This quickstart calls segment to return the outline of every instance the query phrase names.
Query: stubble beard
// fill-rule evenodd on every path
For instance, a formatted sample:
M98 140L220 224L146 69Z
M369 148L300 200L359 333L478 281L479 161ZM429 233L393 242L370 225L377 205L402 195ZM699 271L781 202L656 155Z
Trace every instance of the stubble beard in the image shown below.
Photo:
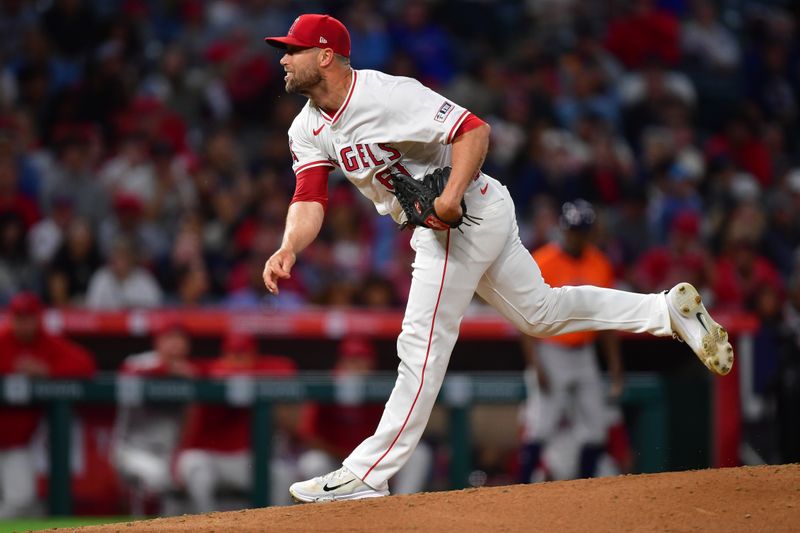
M295 71L290 80L287 81L285 87L285 91L290 94L299 94L308 96L313 88L322 82L322 77L318 69L301 74Z

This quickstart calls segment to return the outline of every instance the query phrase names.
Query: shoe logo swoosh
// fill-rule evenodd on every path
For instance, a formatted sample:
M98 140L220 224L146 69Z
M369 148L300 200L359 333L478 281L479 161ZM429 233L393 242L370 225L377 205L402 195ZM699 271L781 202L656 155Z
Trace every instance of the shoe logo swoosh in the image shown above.
M696 315L697 319L700 323L703 328L706 332L710 332L706 325L704 321L703 316L701 312L697 312Z
M488 189L489 184L487 182L480 190L481 194L484 195L485 195Z
M318 136L322 129L324 128L325 124L322 124L318 129L314 130L312 130L312 132L314 136Z
M332 491L355 481L355 479L351 479L351 480L341 484L329 487L327 483L323 486L323 490L326 492Z

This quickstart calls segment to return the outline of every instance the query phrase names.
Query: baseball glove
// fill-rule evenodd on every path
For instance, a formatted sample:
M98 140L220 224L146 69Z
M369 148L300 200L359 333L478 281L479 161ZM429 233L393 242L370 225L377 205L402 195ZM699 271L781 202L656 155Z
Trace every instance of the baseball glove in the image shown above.
M460 226L477 224L481 218L467 215L467 206L462 198L461 204L462 214L457 221L443 221L437 214L434 207L434 200L442 194L450 175L451 167L443 167L425 175L421 181L401 173L394 169L390 169L394 193L406 215L406 221L400 228L422 226L436 230L444 230L455 228L463 232Z

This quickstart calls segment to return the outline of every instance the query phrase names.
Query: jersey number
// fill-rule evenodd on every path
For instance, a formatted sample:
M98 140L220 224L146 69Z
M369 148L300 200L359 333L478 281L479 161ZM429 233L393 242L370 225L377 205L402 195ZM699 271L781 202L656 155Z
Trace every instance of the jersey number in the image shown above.
M392 165L387 167L387 168L376 173L375 179L385 186L388 190L393 191L394 189L391 177L390 169L393 168L400 173L409 177L412 177L411 173L399 162L397 162Z

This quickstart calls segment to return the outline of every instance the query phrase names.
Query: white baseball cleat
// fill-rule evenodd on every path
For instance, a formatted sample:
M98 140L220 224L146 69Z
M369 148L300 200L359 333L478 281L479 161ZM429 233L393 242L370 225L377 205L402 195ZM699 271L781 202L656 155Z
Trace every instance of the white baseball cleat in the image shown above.
M389 494L388 487L378 491L367 485L345 467L339 469L328 474L305 481L297 482L290 486L289 491L293 499L299 503L307 503L340 500L350 500L388 496Z
M712 318L703 304L702 299L694 286L689 283L683 282L678 284L668 291L666 295L673 333L681 340L687 343L705 366L711 371L720 375L727 375L732 368L734 358L733 349L728 339L727 331Z

